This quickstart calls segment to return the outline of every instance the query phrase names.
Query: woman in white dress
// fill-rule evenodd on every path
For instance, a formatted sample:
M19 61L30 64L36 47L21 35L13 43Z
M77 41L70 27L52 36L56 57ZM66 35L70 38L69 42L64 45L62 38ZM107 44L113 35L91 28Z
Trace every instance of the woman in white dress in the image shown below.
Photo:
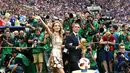
M65 73L63 69L62 53L62 49L64 46L63 44L62 46L63 39L62 30L63 32L62 24L58 21L54 21L52 25L52 29L49 28L44 22L41 18L42 17L35 17L38 19L42 22L42 24L46 29L52 40L52 49L50 57L48 62L48 66L52 69L52 73Z

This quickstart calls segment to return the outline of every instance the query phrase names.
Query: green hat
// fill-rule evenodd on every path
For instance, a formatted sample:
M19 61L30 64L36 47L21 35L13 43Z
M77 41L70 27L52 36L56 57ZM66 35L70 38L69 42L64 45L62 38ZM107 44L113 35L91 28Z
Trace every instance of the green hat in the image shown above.
M9 13L5 13L5 17L8 18L9 18L10 14Z

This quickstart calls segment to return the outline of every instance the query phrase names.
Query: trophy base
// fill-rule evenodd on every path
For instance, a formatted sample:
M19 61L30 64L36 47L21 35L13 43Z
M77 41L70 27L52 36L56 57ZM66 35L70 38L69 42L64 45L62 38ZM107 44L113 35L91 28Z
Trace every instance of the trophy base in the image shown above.
M87 73L87 69L83 69L82 71L81 69L81 73Z

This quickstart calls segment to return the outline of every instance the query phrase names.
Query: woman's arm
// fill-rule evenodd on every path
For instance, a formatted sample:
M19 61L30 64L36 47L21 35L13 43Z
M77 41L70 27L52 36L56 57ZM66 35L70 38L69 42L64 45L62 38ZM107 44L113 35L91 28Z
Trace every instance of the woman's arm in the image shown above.
M107 44L107 41L103 41L103 39L101 39L100 42L100 44Z
M108 44L113 45L115 45L115 40L112 42L108 42Z
M50 29L45 23L42 19L42 18L38 16L39 17L35 17L35 18L40 20L42 23L42 24L46 29L49 35L52 35L52 33Z

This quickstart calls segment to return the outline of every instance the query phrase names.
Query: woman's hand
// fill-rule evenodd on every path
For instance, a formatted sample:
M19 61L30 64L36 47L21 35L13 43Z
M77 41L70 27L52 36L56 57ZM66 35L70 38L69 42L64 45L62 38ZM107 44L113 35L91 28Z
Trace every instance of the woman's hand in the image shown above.
M35 16L34 18L41 21L42 24L46 29L49 35L52 35L52 33L50 29L42 19L40 16Z
M34 16L35 19L40 20L42 18L39 16Z

